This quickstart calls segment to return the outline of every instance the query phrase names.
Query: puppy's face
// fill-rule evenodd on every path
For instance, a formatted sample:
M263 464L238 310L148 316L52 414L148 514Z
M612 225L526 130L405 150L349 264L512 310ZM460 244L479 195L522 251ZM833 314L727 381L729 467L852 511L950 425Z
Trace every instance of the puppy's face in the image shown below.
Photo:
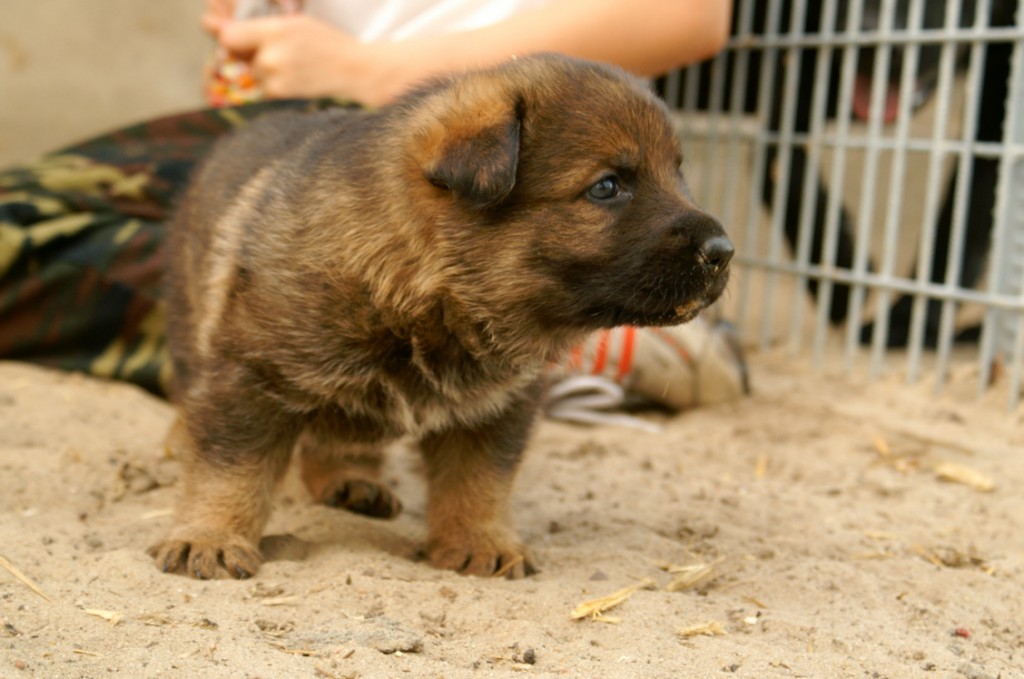
M466 268L480 273L465 294L476 295L483 304L517 304L543 327L597 328L619 325L666 325L688 321L720 295L726 285L733 248L719 223L692 203L680 170L681 151L664 106L637 81L613 69L544 56L509 65L510 75L477 86L477 93L463 93L462 100L474 100L473 124L453 132L451 124L425 172L448 210L475 215L479 224L467 229L461 219L450 219Z

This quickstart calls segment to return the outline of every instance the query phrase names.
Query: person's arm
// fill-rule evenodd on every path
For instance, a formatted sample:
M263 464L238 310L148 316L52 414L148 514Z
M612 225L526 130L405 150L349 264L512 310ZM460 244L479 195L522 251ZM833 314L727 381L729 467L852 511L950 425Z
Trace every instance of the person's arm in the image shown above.
M235 53L252 57L254 69L269 97L339 96L370 104L384 104L426 76L495 64L513 56L548 51L617 64L639 75L652 75L713 56L727 41L731 12L731 0L573 0L557 0L547 6L519 14L494 25L470 31L394 42L362 43L332 27L305 16L271 17L241 22L210 22L207 27L217 33L222 44Z

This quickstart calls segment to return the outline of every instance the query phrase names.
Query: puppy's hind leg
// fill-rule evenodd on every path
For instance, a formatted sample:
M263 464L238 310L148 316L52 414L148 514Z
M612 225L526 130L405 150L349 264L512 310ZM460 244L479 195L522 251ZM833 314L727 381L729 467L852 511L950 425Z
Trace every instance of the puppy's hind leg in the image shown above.
M322 423L314 423L300 435L298 446L300 456L302 480L316 502L375 518L389 519L397 517L402 508L400 500L380 480L380 470L384 457L381 442L349 442L335 436L331 430Z

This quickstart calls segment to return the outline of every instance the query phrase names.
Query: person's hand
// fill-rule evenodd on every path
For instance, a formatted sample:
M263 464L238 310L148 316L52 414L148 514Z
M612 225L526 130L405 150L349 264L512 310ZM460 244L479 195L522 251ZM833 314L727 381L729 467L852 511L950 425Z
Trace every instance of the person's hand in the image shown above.
M201 17L201 24L204 29L215 36L219 34L221 28L234 17L236 0L206 0L206 7Z
M307 98L323 96L341 97L367 104L379 104L391 98L386 74L391 60L387 59L383 49L360 42L344 32L306 15L266 17L225 23L218 30L219 41L232 55L250 62L254 76L260 83L264 95L270 98Z

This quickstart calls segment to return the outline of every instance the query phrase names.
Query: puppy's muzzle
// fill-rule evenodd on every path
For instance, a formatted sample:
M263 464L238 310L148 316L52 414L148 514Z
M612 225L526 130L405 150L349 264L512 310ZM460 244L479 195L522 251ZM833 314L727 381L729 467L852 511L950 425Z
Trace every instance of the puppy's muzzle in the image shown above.
M725 235L715 235L705 240L698 249L697 259L705 275L711 278L715 278L726 270L736 250L731 242Z
M684 245L685 250L700 272L711 283L726 272L735 252L735 248L719 222L713 217L699 210L688 210L674 222L670 230L671 235Z

